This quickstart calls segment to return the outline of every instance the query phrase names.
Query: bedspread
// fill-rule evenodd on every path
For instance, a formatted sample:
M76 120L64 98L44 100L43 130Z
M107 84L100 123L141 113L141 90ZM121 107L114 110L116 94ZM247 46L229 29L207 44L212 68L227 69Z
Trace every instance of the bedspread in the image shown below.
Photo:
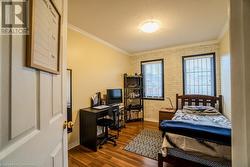
M167 155L167 148L175 148L191 153L196 153L207 156L206 155L216 158L220 158L230 160L231 158L231 122L221 114L216 111L206 112L192 111L186 108L177 111L174 117L171 121L163 121L161 124L161 129L165 132L164 139L162 147L162 151L163 155Z

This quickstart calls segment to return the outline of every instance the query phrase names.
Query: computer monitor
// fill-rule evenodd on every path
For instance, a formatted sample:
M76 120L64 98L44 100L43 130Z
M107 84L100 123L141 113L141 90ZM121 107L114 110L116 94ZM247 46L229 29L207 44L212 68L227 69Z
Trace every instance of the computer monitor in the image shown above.
M107 89L107 104L117 104L122 103L122 89Z

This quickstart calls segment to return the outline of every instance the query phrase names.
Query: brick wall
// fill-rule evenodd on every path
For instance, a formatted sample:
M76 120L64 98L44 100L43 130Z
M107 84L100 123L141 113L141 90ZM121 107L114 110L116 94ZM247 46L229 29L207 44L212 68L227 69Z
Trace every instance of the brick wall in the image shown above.
M164 64L165 74L164 78L165 86L165 97L170 97L175 106L175 97L176 93L181 94L183 93L182 60L182 56L194 55L199 54L215 52L216 54L216 71L217 95L221 94L220 69L220 58L218 52L218 44L212 43L214 44L202 44L177 47L158 50L136 54L134 54L131 58L132 73L141 73L141 69L140 64L141 61L157 59L164 59ZM158 121L158 112L160 108L170 106L167 100L163 101L153 100L145 100L145 120L154 121Z

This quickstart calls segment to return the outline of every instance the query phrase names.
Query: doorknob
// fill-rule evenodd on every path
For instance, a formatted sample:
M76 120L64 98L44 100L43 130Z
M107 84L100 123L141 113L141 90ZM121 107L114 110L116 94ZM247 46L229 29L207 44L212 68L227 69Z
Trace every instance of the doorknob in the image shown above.
M69 129L73 128L74 124L72 121L68 121L70 122L65 121L63 125L63 129L69 128L67 129Z

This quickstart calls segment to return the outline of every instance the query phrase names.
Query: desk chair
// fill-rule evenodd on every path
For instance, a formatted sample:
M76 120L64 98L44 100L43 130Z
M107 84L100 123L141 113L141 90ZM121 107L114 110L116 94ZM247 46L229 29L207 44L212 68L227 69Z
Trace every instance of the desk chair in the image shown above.
M102 126L104 131L104 136L100 138L101 140L100 145L99 143L99 148L102 148L102 144L103 145L108 142L108 141L113 143L114 146L116 146L116 139L118 139L120 129L116 127L116 119L117 115L118 117L119 118L119 108L112 108L112 110L109 110L108 115L101 119L97 120L97 124L98 126ZM117 135L113 135L109 134L109 129L116 130L117 130ZM118 122L118 126L119 126L119 124ZM119 123L119 120L118 118L118 120Z
M117 138L118 140L119 134L120 130L121 132L120 119L120 113L119 106L118 106L114 108L113 109L113 119L114 123L112 127L111 125L111 129L114 130L118 131L117 132L116 140Z
M116 140L114 140L118 137L117 136L109 134L109 130L108 129L113 126L115 122L112 119L108 118L103 118L98 120L97 121L97 125L100 126L104 127L104 137L101 138L101 141L99 145L99 148L102 148L102 144L103 145L109 141L113 143L114 146L118 145L116 144Z

